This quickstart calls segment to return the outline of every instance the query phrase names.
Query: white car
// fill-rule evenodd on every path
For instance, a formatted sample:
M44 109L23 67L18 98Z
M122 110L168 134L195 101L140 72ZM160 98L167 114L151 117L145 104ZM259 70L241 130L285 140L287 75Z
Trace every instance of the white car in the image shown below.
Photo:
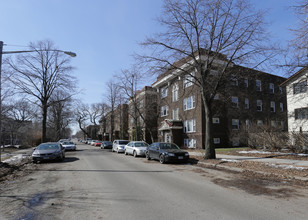
M76 150L76 144L73 142L69 141L66 141L62 142L62 145L65 150Z
M124 151L125 144L126 145L131 141L125 140L115 140L113 141L112 152L122 153L121 152L123 153Z
M141 156L145 156L145 152L146 152L148 146L149 146L146 142L142 141L131 141L133 142L129 142L125 147L124 151L125 155L130 155L128 154L135 156L133 157Z

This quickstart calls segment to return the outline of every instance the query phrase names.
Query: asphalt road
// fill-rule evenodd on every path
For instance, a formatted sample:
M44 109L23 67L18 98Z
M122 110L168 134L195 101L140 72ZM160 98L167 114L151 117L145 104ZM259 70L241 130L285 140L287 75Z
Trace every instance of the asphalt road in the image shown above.
M240 190L217 185L210 180L209 176L217 174L211 171L197 172L196 168L186 164L182 165L161 164L156 161L148 161L144 158L136 158L122 154L113 153L109 150L103 150L87 145L79 144L76 152L67 152L65 161L61 163L47 163L37 164L38 171L24 177L1 186L0 203L0 219L23 219L27 220L34 219L79 219L87 220L96 219L132 219L136 220L143 219L211 219L272 219L307 219L307 196L299 195L294 198L274 198L270 196L250 194Z

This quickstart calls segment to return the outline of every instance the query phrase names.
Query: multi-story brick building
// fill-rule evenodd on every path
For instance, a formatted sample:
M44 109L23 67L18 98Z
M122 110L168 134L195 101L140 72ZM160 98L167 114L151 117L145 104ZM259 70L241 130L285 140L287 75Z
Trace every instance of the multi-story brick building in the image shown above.
M105 116L100 119L100 126L99 133L102 137L103 140L108 140L112 141L115 139L128 139L128 105L126 104L122 104L117 106L112 115L112 112L108 112Z
M213 116L212 120L213 130L213 141L216 147L237 146L243 144L247 144L247 138L241 134L250 127L264 125L275 127L279 126L283 129L287 129L286 97L285 90L279 86L285 79L285 78L239 66L233 65L229 71L231 71L230 78L224 87L225 91L217 94L213 104ZM195 148L201 148L204 146L205 124L204 108L202 102L200 88L194 84L194 80L191 75L185 75L176 70L169 71L159 76L152 86L159 92L158 107L160 114L158 120L158 137L159 141L173 142L182 147Z
M136 134L137 136L137 140L143 140L148 143L152 143L152 142L157 140L157 120L158 116L157 109L157 98L158 94L157 94L156 90L149 86L145 86L142 90L136 92L136 94L133 98L129 100L128 107L129 111L128 115L129 127L128 134L129 132L129 140L136 140Z

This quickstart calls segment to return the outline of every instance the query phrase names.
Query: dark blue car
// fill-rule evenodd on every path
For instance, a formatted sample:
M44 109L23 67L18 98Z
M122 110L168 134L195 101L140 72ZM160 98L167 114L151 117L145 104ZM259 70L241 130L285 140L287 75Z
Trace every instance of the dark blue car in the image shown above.
M157 143L152 143L147 149L146 153L146 157L148 160L153 159L159 160L161 164L165 163L170 162L177 162L184 163L188 161L189 157L189 153L179 148L176 144L171 143L155 142Z

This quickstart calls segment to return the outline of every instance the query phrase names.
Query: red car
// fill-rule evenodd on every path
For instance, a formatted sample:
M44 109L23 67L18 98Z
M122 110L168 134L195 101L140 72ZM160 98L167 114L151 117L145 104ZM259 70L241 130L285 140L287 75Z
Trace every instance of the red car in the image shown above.
M102 143L102 141L95 141L94 146L96 147L100 147Z

